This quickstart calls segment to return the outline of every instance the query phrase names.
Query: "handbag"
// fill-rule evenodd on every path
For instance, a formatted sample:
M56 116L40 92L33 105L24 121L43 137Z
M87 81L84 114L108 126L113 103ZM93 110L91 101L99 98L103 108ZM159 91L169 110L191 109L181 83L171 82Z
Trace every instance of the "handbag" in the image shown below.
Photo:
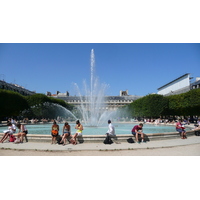
M16 139L14 135L10 135L9 143L10 142L14 142Z

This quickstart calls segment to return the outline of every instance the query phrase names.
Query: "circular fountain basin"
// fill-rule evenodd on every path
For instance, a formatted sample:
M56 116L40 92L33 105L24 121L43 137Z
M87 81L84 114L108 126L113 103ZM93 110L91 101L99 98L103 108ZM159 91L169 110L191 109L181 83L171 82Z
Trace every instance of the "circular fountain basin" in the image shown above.
M158 125L144 124L143 131L145 134L145 141L160 140L177 138L181 138L178 132L176 132L175 127L174 125ZM51 128L52 124L29 124L27 125L26 125L29 132L27 135L29 141L32 142L51 142ZM98 142L102 143L104 141L105 137L105 133L107 132L108 128L107 126L97 127L90 127L84 126L83 135L82 137L78 138L78 142L80 143L87 142ZM129 123L112 123L115 127L116 133L117 138L113 138L115 143L120 142L128 142L131 140L135 140L134 136L131 133L132 127L137 124ZM72 136L76 131L75 126L76 125L72 123L68 123L71 125L71 130ZM190 130L190 128L186 128L187 134L187 136L194 135L194 131ZM6 130L6 127L0 127L0 137L4 136L3 135L3 130ZM62 135L62 132L63 124L59 124L60 128L60 135ZM16 134L13 135L17 135L17 132Z
M175 132L175 126L164 125L160 125L144 124L143 131L144 133L148 135L151 134L162 133ZM45 135L51 135L51 128L52 124L48 124L50 123L46 124L27 124L26 126L28 130L28 134L33 134L40 135L38 134ZM122 135L131 134L131 133L132 128L137 124L129 123L113 123L113 124L115 128L116 135ZM84 126L84 123L83 125L84 129L83 131L83 135L105 135L108 129L108 126L92 127ZM73 123L69 123L71 126L71 133L74 134L76 133L75 124ZM59 133L62 134L63 124L60 123L59 125L60 129ZM4 132L2 131L7 129L6 128L6 127L0 127L0 133ZM190 129L186 128L186 132L187 131Z

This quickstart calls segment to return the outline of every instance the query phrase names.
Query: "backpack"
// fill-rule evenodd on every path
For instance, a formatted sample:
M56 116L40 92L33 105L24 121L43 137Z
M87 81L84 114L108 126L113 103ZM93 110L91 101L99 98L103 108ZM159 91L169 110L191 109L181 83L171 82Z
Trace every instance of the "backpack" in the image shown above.
M197 136L200 136L200 131L195 131L195 135Z
M59 144L63 144L63 142L61 143L62 138L59 134L56 138L57 143Z
M107 135L104 141L104 144L112 144L114 142L110 139L112 138L108 135Z
M14 142L16 139L14 135L10 135L9 143L10 142Z

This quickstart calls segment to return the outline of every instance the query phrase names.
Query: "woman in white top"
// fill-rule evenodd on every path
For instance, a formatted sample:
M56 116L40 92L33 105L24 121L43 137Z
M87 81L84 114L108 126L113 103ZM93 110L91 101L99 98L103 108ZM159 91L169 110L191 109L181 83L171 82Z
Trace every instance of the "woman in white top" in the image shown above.
M15 134L16 129L15 125L10 122L8 122L7 127L8 125L8 130L6 130L5 129L4 134L1 140L0 139L0 143L3 143L8 137L9 136L13 134L14 132Z

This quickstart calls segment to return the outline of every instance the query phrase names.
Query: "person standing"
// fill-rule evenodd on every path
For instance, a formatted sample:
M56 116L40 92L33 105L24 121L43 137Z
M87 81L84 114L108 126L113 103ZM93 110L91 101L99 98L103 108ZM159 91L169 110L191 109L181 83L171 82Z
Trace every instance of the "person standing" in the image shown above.
M55 120L54 121L52 127L51 133L52 137L52 143L51 144L53 144L53 143L56 144L56 137L58 136L59 132L59 124L58 126Z
M132 134L135 136L137 144L138 143L140 143L138 139L138 135L140 134L142 139L142 142L146 142L144 140L143 125L141 122L139 125L134 126L132 130Z

